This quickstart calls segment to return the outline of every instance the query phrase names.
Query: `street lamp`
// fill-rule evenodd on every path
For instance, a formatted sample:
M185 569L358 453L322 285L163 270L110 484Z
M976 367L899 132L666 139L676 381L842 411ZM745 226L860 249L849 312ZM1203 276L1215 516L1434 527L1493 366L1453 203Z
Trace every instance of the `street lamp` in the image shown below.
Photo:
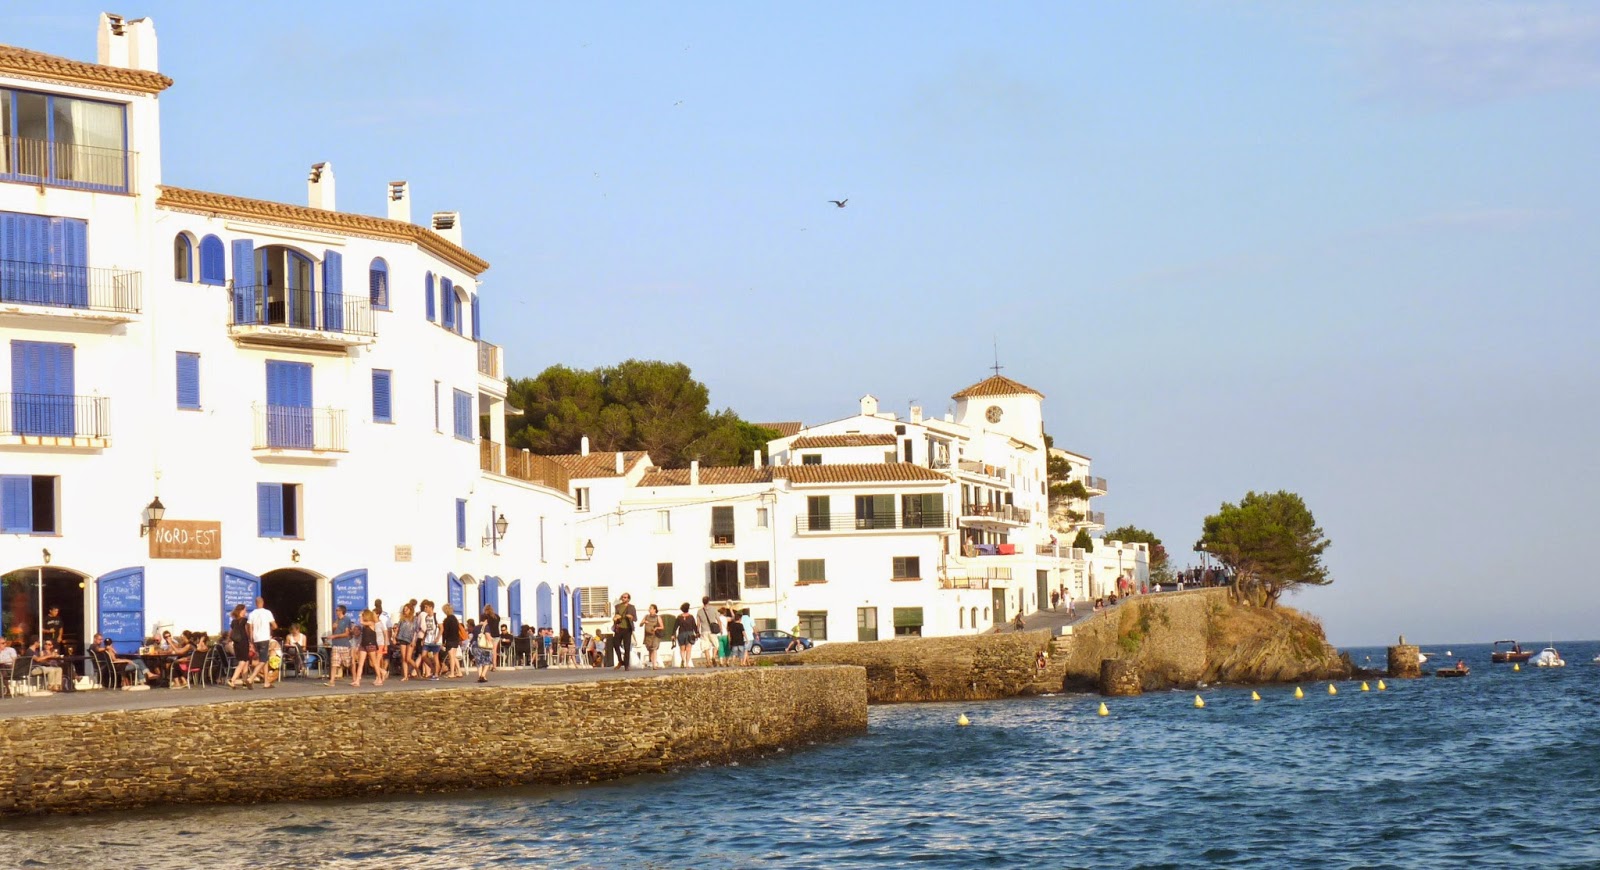
M595 551L595 547L591 539L588 539L583 549L586 559L591 559Z
M140 536L143 537L150 533L163 518L165 513L165 508L157 495L145 509L146 520L140 525Z
M498 512L495 507L491 505L491 514L490 533L488 537L484 539L484 543L491 545L494 553L498 554L498 540L505 538L509 523L503 514Z

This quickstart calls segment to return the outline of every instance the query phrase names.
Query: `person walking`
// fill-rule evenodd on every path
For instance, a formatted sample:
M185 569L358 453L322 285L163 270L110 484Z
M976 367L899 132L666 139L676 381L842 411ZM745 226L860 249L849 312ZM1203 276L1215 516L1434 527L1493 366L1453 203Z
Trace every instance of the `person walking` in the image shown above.
M717 666L720 652L721 619L716 609L710 605L710 598L708 594L702 598L702 606L696 614L696 631L698 636L700 650L709 667Z
M617 659L614 669L631 670L631 656L634 628L638 620L637 610L631 603L631 595L623 592L616 608L613 620L613 637Z
M365 667L369 665L373 672L375 686L382 687L387 669L382 654L383 647L380 641L381 623L375 611L367 609L362 611L360 619L359 636L360 642L356 657L356 668L351 687L360 687Z
M355 625L355 620L344 605L336 605L333 609L333 629L328 634L328 644L333 645L328 651L328 689L339 683L339 670L343 669L355 674L355 652L352 646L359 646L362 633Z
M394 626L393 642L398 648L401 661L401 681L409 681L413 673L418 671L416 656L416 615L414 607L409 602L402 607L399 617Z
M256 656L256 661L249 679L253 682L258 680L262 682L264 688L272 688L275 682L274 673L270 668L268 662L273 631L278 628L272 612L265 607L264 599L258 596L255 600L255 610L248 615L248 622Z
M251 640L251 631L246 615L246 606L241 603L231 610L229 636L233 653L237 663L235 669L228 682L230 689L236 689L242 686L253 689L253 684L247 680L251 669L251 655L253 648ZM241 678L247 679L241 683Z
M491 620L498 621L493 615L492 608L486 607L484 613L484 620L472 627L469 633L468 647L472 659L472 663L478 670L478 683L488 683L487 677L493 661L496 632L491 627Z
M441 641L444 658L443 666L447 672L445 676L452 679L460 679L463 675L460 647L464 638L461 622L450 603L445 603L442 609L444 616L441 627Z
M646 615L640 620L640 626L643 636L643 641L648 654L646 667L650 669L659 669L658 652L662 637L663 623L656 604L650 604Z
M693 666L693 649L698 636L697 625L697 619L690 613L691 605L685 601L681 606L681 610L676 621L675 634L675 640L678 648L679 668L688 668Z
M441 638L442 630L439 620L434 611L434 603L429 599L424 599L421 604L421 612L417 615L415 623L415 633L420 643L421 655L418 661L418 678L437 682L440 678L440 654L442 650Z
M752 617L747 610L740 617L739 621L743 627L746 645L742 653L743 664L750 665L753 656L756 640Z
M726 635L728 647L727 662L731 664L745 664L747 648L746 642L745 627L742 621L730 611L730 617L727 622L727 631Z

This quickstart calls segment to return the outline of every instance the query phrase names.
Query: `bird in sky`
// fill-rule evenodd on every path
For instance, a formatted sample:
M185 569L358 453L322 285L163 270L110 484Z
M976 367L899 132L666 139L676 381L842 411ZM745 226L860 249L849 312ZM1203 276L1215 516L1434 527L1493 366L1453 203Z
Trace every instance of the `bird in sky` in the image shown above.
M837 207L842 208L846 207L846 203L848 202L848 198L840 200L827 200L831 203Z

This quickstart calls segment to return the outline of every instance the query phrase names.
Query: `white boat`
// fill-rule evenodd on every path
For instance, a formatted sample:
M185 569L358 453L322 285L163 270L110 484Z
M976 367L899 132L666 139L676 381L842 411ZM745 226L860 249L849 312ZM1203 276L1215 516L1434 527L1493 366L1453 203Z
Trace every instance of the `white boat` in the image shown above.
M1430 655L1419 651L1418 656L1418 664L1425 664L1429 661Z
M1532 664L1539 667L1564 667L1566 663L1561 657L1558 651L1552 647L1547 647L1542 650L1531 659Z

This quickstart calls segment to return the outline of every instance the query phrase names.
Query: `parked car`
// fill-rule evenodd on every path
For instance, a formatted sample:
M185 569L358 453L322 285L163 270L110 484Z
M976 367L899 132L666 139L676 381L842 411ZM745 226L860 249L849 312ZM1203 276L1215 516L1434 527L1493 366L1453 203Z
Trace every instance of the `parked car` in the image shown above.
M782 653L788 651L791 645L797 638L785 630L760 630L755 633L755 644L752 650L752 654L771 653ZM804 637L799 637L798 641L801 649L810 649L813 645L811 641Z

